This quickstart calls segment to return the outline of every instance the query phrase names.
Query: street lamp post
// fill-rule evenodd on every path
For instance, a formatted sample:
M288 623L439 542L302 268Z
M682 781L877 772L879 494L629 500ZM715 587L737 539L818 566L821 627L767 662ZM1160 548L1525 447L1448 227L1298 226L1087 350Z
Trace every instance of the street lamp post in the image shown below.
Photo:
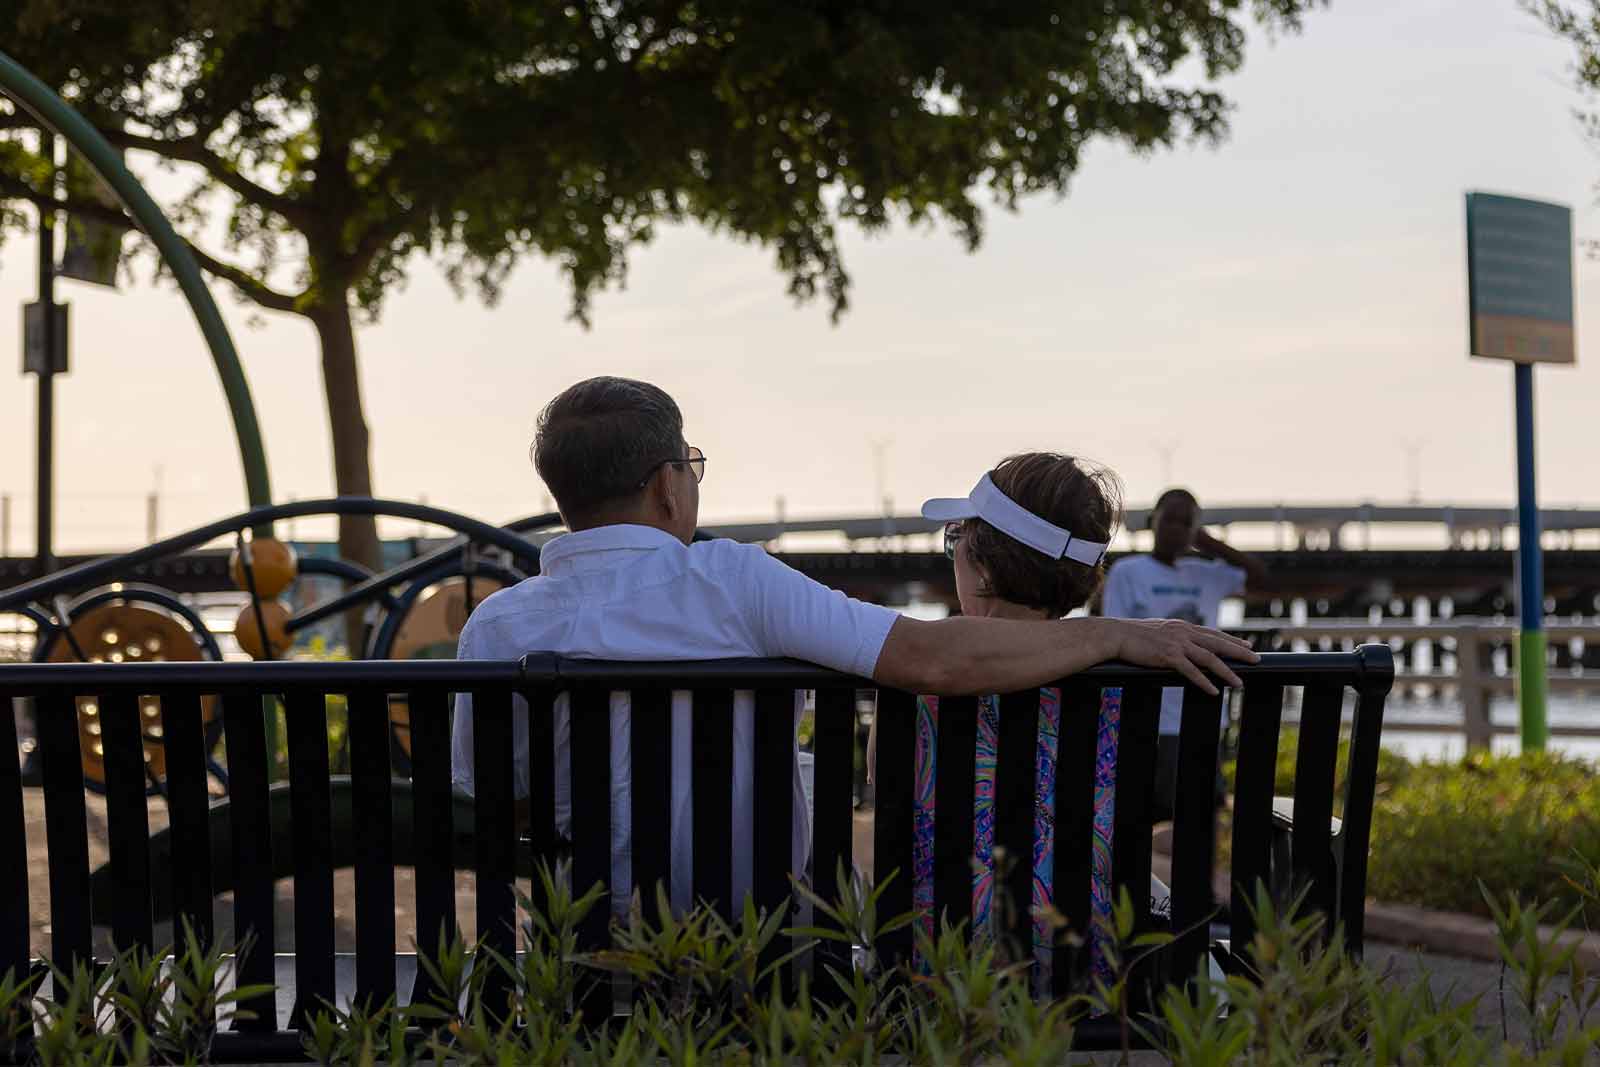
M24 373L36 373L38 380L36 461L36 562L40 576L54 571L56 563L53 545L53 468L54 376L65 369L64 314L58 319L58 308L54 296L56 228L56 211L42 204L39 208L38 271L38 303L25 310ZM40 156L52 165L50 188L54 187L54 163L57 139L53 132L41 128Z

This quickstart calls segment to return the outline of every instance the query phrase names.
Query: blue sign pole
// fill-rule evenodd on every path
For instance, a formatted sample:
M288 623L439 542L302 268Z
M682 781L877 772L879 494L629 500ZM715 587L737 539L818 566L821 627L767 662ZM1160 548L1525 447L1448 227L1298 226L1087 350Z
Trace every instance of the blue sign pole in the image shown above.
M1520 623L1516 656L1522 749L1543 750L1549 738L1546 711L1547 668L1540 521L1536 492L1532 363L1572 363L1576 360L1570 208L1557 204L1487 193L1467 193L1467 219L1470 352L1475 356L1513 360L1518 487L1518 533L1517 576Z
M1535 482L1533 365L1519 362L1514 365L1518 496L1518 561L1520 625L1517 660L1521 742L1524 750L1543 750L1548 739L1546 712L1546 637L1543 624L1543 587L1541 529Z

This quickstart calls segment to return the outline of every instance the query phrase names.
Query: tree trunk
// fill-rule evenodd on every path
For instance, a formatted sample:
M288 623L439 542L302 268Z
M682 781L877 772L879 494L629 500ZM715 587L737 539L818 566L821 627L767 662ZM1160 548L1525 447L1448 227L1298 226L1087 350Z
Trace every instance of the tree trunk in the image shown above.
M310 316L319 336L337 495L372 496L369 429L366 423L352 321L345 294L340 291L337 305L315 308ZM373 515L346 515L339 520L339 548L341 557L376 571L381 568L381 548ZM365 634L360 609L346 615L347 645L351 658L360 658L365 652Z

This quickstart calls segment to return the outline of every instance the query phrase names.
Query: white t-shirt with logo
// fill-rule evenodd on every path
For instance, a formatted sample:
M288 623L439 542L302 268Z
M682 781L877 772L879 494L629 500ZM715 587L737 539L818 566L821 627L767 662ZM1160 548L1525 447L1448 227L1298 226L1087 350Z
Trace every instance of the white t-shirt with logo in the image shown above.
M1225 561L1183 556L1172 566L1145 555L1120 559L1109 570L1103 596L1103 608L1105 616L1132 619L1177 619L1215 628L1222 599L1244 592L1246 571ZM1177 735L1180 726L1183 689L1177 688L1164 688L1159 729L1162 735Z

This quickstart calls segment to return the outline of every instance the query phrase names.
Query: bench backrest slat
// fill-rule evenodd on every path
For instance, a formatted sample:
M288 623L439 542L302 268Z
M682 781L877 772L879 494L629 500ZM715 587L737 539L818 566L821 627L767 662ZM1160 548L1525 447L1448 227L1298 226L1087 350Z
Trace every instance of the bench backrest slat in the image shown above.
M814 889L823 899L835 899L840 866L847 878L852 870L853 832L853 808L851 800L855 753L856 693L852 686L836 684L817 689L815 696L812 871ZM849 967L849 948L836 941L822 941L813 952L815 974L820 978L829 966L842 973ZM838 999L835 983L826 980L814 983L815 994L821 1002L832 1003ZM826 916L818 913L815 917L817 925L832 925Z
M996 862L992 889L996 919L1003 919L1006 924L997 931L1026 951L1032 940L1030 912L1033 894L1035 823L1041 713L1041 694L1038 688L1000 696L993 801L995 847L1005 850L1005 868Z
M1212 894L1214 808L1217 801L1216 784L1218 773L1221 697L1192 688L1184 688L1174 803L1173 849L1172 924L1176 940L1171 950L1170 975L1175 982L1192 978L1203 960L1209 940L1208 928L1216 907Z
M773 914L784 908L786 926L793 923L789 877L794 865L795 692L792 688L766 687L754 691L753 764L754 841L751 886L756 906ZM769 945L761 965L768 966L787 949L787 939L780 935Z
M1122 688L1120 723L1118 736L1112 847L1112 893L1117 893L1116 887L1127 887L1137 930L1147 930L1150 925L1150 886L1153 815L1152 801L1161 692L1160 686L1149 683L1135 683Z
M0 982L8 976L19 982L27 975L30 956L29 942L31 903L29 896L25 810L22 791L20 755L12 694L0 688ZM19 753L15 760L6 753Z
M1055 832L1052 878L1054 907L1080 945L1087 944L1090 935L1091 881L1095 861L1093 835L1096 765L1099 724L1105 693L1098 684L1075 682L1063 686L1057 750ZM1083 969L1084 954L1074 950L1060 937L1051 962L1054 995L1065 996Z
M140 698L129 690L106 693L98 701L104 759L108 842L111 868L118 887L111 917L113 942L121 948L137 946L150 950L153 939L145 768Z
M514 958L516 939L514 883L516 835L514 808L512 693L506 688L486 686L473 689L473 752L475 789L474 824L476 871L475 896L477 937L480 943L508 960ZM485 985L485 1003L497 1012L505 1003L510 979L491 966Z
M1241 951L1252 942L1256 926L1254 910L1257 884L1266 882L1270 869L1272 814L1276 760L1281 727L1283 686L1264 681L1245 687L1242 698L1233 814L1230 925L1236 951Z
M673 720L671 691L661 687L640 687L631 691L630 747L632 760L631 805L633 887L645 916L659 920L657 886L671 886L672 842L672 780Z
M873 876L881 892L876 912L879 925L911 911L913 898L913 857L915 768L911 754L915 743L916 698L912 694L883 688L878 694L876 710L877 742L873 794ZM910 958L913 938L910 927L879 934L875 948L883 966L893 966Z
M977 697L946 697L935 702L933 718L937 728L931 766L917 770L932 776L934 795L933 913L931 927L937 938L941 921L972 926L973 877L971 855L974 838L974 800L977 730ZM885 752L882 759L892 758Z
M411 759L412 847L417 922L414 935L418 952L435 958L443 936L447 943L457 932L455 898L455 871L449 694L441 688L412 689L406 700ZM429 1003L435 991L425 969L419 968L411 993L411 1003ZM411 947L402 941L402 950Z
M395 994L395 896L389 708L386 694L377 688L365 687L349 692L347 733L350 755L354 869L356 944L356 1001L376 1007Z
M42 771L49 868L52 963L69 972L79 963L91 963L92 951L87 824L82 763L75 701L67 694L57 691L41 695L36 702L38 744Z
M1365 677L1358 683L1355 715L1349 745L1350 753L1343 812L1343 858L1338 917L1344 928L1347 948L1359 957L1364 938L1364 912L1369 841L1375 799L1378 758L1385 701L1389 685L1388 677Z
M1335 888L1332 877L1333 863L1330 827L1333 814L1333 792L1344 686L1333 682L1319 681L1305 687L1300 722L1295 774L1293 827L1291 841L1294 890L1308 893L1302 910L1315 910L1335 918ZM1332 921L1323 929L1323 937L1332 937Z
M293 901L296 994L289 1025L296 1027L335 998L335 950L333 832L326 704L323 692L298 688L287 695L285 703L285 733L289 763L294 897Z
M735 913L732 897L732 793L734 777L734 692L725 688L694 689L691 740L692 843L693 891L695 902L705 901L727 920Z
M192 691L164 693L159 704L167 775L165 784L172 844L170 871L174 943L181 953L185 921L192 927L201 945L209 946L213 939L212 849L208 814L209 800L206 777L202 704L199 695ZM162 888L158 883L153 888L158 895Z
M603 888L603 895L587 915L579 930L579 950L594 950L605 946L611 911L612 871L611 867L612 811L610 692L597 686L582 686L571 691L571 829L574 890L581 894L597 883ZM609 988L604 998L591 998L591 1011L609 1014Z
M558 851L556 820L555 705L557 694L552 686L536 685L525 689L522 695L529 708L529 752L525 754L530 769L529 830L533 856L544 859L553 872ZM544 906L542 881L535 876L530 884L535 903Z
M268 793L268 763L262 693L240 687L222 692L225 746L229 771L229 803L234 895L234 939L254 937L254 947L239 966L238 985L275 984L275 913L273 883L273 836ZM265 994L240 1005L252 1017L235 1019L234 1026L241 1031L272 1032L279 1028L273 995Z

